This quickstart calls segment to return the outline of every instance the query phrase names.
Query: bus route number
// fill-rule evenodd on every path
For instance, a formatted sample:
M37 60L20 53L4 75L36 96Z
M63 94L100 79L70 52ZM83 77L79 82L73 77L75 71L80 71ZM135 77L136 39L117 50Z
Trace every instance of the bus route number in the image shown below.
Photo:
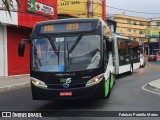
M67 24L67 30L78 30L79 28L79 24L77 23L73 23L75 24Z
M54 30L54 29L53 25L47 25L49 26L45 26L44 29L46 32L53 32Z

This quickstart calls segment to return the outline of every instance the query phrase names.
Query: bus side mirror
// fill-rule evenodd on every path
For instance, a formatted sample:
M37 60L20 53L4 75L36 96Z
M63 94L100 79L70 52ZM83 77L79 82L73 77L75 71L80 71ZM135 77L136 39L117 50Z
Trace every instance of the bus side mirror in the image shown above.
M18 50L18 55L21 57L25 56L24 55L25 48L25 44L26 42L30 42L30 40L28 39L24 39L19 43Z

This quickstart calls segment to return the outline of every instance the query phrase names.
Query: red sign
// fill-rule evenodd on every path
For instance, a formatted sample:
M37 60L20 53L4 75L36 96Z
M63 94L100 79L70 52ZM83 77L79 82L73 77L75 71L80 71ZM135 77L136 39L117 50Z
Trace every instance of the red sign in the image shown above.
M19 0L18 15L18 25L28 27L33 28L34 25L38 22L49 20L52 20L57 19L57 0L32 0L34 4L31 4L33 5L31 6L36 5L35 9L34 6L32 9L28 10L29 8L28 9L29 3L28 5L28 0Z
M60 92L60 96L72 96L72 91L62 91L64 92Z

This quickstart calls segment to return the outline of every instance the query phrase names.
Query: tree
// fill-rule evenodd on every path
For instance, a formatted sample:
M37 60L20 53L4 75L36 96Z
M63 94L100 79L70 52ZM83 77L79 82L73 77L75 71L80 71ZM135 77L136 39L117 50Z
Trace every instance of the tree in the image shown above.
M11 17L10 7L13 7L13 0L2 0L2 1L5 6L5 7ZM19 5L19 4L18 0L16 0L17 4Z

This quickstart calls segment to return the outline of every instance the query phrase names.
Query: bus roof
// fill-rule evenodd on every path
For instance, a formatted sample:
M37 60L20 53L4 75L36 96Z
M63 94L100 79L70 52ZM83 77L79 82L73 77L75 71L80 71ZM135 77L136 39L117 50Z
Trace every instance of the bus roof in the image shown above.
M96 21L94 22L102 21L102 19L98 18L67 18L69 19L65 19L51 20L38 22L37 21L36 26L48 24L55 24L59 23L60 24L66 22L64 23L78 22L85 22Z
M99 18L72 18L68 19L64 19L54 20L39 22L36 24L34 30L35 30L37 34L56 34L75 33L86 32L90 32L95 30L98 29L99 23L105 24L103 20Z

